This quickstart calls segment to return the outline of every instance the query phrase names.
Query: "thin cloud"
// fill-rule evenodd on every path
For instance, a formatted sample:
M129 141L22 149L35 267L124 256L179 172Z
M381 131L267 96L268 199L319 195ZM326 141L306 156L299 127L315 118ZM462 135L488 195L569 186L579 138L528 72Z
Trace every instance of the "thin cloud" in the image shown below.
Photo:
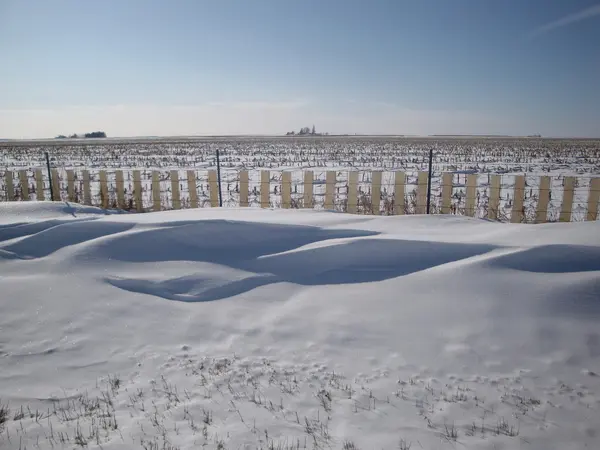
M535 29L530 36L533 37L538 36L551 31L588 19L592 18L596 16L600 16L600 5L596 5L575 13L571 14L552 22L550 22Z

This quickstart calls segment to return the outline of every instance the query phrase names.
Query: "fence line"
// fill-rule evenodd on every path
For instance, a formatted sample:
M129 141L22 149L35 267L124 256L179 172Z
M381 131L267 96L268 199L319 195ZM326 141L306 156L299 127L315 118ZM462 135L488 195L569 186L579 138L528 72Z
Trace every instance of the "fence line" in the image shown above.
M429 179L427 171L418 171L415 178L404 172L326 171L319 173L309 170L301 172L301 177L294 180L292 171L241 171L229 172L226 180L228 199L227 206L256 207L267 208L278 205L284 208L321 208L357 214L376 214L395 215L426 212ZM552 186L552 178L548 175L535 178L522 175L511 175L512 185L503 186L501 174L487 174L488 183L479 184L481 175L446 172L433 176L431 189L432 213L455 214L519 223L542 223L550 221L568 222L574 220L574 212L581 213L585 210L582 220L593 221L599 220L600 178L562 176L562 187ZM99 206L106 209L116 208L140 212L173 209L219 206L218 178L216 169L207 170L207 178L198 177L199 172L192 170L151 171L151 182L146 171L99 170L97 176L88 170L76 171L70 168L62 173L52 168L52 190L54 199ZM49 183L41 169L31 171L5 171L5 201L52 199L44 194ZM575 206L575 193L588 179L587 202L580 198ZM551 196L562 191L559 205Z

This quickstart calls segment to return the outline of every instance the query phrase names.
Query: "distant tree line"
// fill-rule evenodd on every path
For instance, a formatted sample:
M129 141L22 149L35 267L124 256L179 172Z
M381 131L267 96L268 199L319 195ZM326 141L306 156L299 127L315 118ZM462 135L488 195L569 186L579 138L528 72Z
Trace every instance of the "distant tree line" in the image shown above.
M286 133L287 136L293 136L297 135L301 136L312 135L328 135L328 133L317 133L314 125L313 124L312 128L306 127L301 128L299 132L297 134L295 131L291 131Z
M106 138L107 136L105 132L101 131L96 131L94 132L86 133L83 135L73 134L69 136L61 135L57 136L56 139L67 139L88 138Z

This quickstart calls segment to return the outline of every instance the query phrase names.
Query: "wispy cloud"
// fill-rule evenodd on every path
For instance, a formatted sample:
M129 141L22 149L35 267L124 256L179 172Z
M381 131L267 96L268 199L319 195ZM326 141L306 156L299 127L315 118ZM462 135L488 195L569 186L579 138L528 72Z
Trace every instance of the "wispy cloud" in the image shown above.
M531 32L530 37L535 37L554 30L588 19L592 18L596 16L600 16L600 4L598 5L592 6L583 10L566 16L560 19L548 23L538 27Z

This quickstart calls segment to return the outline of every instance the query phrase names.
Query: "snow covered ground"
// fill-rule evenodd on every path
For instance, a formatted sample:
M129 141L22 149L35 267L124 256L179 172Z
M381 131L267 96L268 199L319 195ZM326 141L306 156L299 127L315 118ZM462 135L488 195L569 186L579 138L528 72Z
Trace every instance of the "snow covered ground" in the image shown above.
M36 448L169 449L180 448L271 449L600 449L600 226L599 222L513 225L455 216L358 216L327 212L242 209L205 209L136 214L120 214L64 203L13 202L0 204L0 449Z
M82 169L90 173L91 205L102 206L100 191L100 170L106 170L109 204L116 202L116 170L123 172L126 203L133 199L133 170L141 170L142 204L146 210L153 210L153 197L151 186L153 171L159 172L162 209L173 209L170 170L178 170L181 207L189 208L191 198L187 180L188 169L194 172L200 208L210 206L208 171L216 169L216 154L220 152L223 206L236 207L240 205L240 170L249 170L249 206L260 207L260 170L270 170L269 200L272 207L281 206L282 171L291 172L293 203L303 201L305 170L313 171L313 199L316 210L324 208L326 171L336 171L336 184L333 202L334 210L346 210L349 172L358 172L359 210L370 210L372 171L382 171L380 213L391 214L393 200L398 205L399 198L395 194L395 172L405 172L405 212L412 215L415 205L418 171L428 171L430 149L434 152L432 163L432 211L441 209L442 173L453 173L452 188L452 206L458 214L464 214L466 191L466 174L478 174L476 217L487 217L490 174L501 174L501 195L499 217L510 222L514 197L515 175L524 175L526 179L524 212L527 222L535 222L541 176L550 176L551 197L546 214L548 221L558 221L560 212L566 175L576 177L571 221L586 220L591 180L600 174L600 141L587 139L559 139L448 137L429 138L377 136L343 137L253 137L189 138L75 141L17 141L0 144L0 201L7 199L6 179L8 173L19 199L22 192L19 170L25 171L30 199L35 199L37 186L34 171L40 168L45 199L50 199L50 184L46 168L45 152L49 152L51 166L58 172L61 200L83 199L84 186ZM67 169L74 170L76 198L70 198L67 194Z

